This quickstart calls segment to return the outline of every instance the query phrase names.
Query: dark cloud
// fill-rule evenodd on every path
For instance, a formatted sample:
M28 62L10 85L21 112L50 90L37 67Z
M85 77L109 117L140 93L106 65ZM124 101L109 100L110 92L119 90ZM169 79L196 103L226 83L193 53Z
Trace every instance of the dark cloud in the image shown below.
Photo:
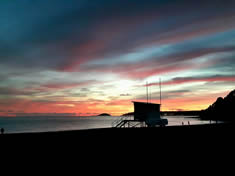
M125 94L120 94L120 96L130 96L132 95L127 93Z
M1 75L0 73L0 80L3 81L8 80L6 79L10 76L5 75Z
M47 82L49 83L42 84L39 86L31 89L34 90L44 92L50 91L53 90L63 90L75 88L77 87L77 88L81 87L80 88L93 85L98 83L102 83L101 82L94 80L79 81L75 82L74 81L72 82L64 80L63 80L59 82L58 81L52 82L54 81ZM64 93L66 93L65 90Z
M91 90L88 88L81 88L80 91L85 92L89 92Z
M191 90L186 89L182 90L179 90L169 91L166 93L174 93L172 94L177 93L187 93L193 91Z
M190 1L190 2L181 0L175 1L152 0L144 2L139 0L133 2L129 0L113 1L101 0L96 2L84 1L63 1L33 2L24 0L20 2L1 2L0 14L2 27L0 31L1 43L0 47L1 59L1 63L17 67L33 67L43 69L72 70L76 70L78 65L92 59L98 59L104 57L109 57L129 52L136 48L155 43L167 43L206 34L210 34L210 30L217 31L214 23L221 28L222 25L225 29L217 29L219 31L233 28L234 12L235 2L231 1L224 3L218 0Z
M68 93L64 95L67 97L78 97L83 98L88 97L88 94L84 93Z
M0 87L0 95L3 96L30 96L43 95L48 97L52 96L58 98L64 98L65 96L69 96L69 97L73 96L80 97L86 97L87 95L83 93L83 94L80 93L66 92L63 90L70 89L77 87L81 87L90 85L95 84L98 82L94 80L89 80L87 81L82 81L74 83L68 82L59 82L53 83L53 82L45 84L40 85L40 86L21 88L20 88ZM60 91L58 90L64 91L64 95L60 97L58 96L51 95L50 91L51 92L53 91L55 90Z
M40 92L36 91L31 91L23 90L15 88L1 87L0 88L0 95L3 96L18 96L22 95L27 96L31 96L36 94Z

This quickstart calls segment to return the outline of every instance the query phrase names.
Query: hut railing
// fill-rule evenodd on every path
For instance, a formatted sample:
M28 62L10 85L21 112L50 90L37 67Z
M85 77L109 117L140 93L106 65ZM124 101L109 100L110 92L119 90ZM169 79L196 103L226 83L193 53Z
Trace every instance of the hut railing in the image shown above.
M112 122L112 127L116 127L121 124L121 122L125 121L126 120L132 120L133 118L133 116L121 116L121 118L119 118L119 119Z

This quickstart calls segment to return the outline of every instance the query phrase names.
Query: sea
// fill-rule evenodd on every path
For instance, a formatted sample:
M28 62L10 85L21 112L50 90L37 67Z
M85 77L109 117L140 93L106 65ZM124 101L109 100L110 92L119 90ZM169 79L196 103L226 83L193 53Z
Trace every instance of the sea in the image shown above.
M84 117L80 116L65 117L61 116L57 117L53 116L47 117L40 117L36 116L34 117L0 117L0 128L4 128L4 133L14 133L49 132L75 130L93 129L98 128L110 128L114 126L120 119L124 117L116 116L93 116L89 117L85 116ZM212 122L208 121L203 121L196 117L180 116L167 116L162 118L168 119L168 126L190 125L203 124L207 124ZM129 117L130 119L134 117Z

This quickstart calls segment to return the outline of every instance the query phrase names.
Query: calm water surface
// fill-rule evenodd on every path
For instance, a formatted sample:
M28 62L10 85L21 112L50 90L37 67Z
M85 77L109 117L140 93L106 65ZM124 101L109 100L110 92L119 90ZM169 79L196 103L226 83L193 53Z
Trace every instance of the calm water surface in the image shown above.
M75 130L83 129L102 128L107 128L112 127L113 122L114 122L121 118L122 117L110 117L94 116L92 117L0 117L0 128L4 128L5 129L5 133L14 133L37 132L56 131ZM167 118L169 123L168 126L178 125L182 125L183 122L185 124L183 125L188 125L188 121L191 125L198 124L202 124L209 123L209 121L202 121L198 119L190 117L184 116L168 116L162 118Z

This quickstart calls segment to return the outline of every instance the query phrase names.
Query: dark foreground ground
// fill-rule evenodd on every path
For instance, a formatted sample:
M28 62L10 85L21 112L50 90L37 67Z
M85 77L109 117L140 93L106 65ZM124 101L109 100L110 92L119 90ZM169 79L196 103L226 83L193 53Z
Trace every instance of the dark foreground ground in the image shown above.
M113 165L112 162L119 163L123 165L132 163L147 164L151 163L156 166L159 163L168 166L178 164L182 166L186 164L194 166L194 164L201 167L207 166L208 162L222 163L232 161L234 154L234 137L235 125L230 122L225 124L221 124L186 126L182 126L151 128L142 128L120 129L112 128L72 131L37 133L13 134L6 134L0 135L0 142L1 156L6 155L6 158L19 163L26 158L27 162L43 159L42 165L45 161L49 163L56 162L63 163L71 162L75 164L79 162L97 165L97 164L104 165L103 162L107 164Z

